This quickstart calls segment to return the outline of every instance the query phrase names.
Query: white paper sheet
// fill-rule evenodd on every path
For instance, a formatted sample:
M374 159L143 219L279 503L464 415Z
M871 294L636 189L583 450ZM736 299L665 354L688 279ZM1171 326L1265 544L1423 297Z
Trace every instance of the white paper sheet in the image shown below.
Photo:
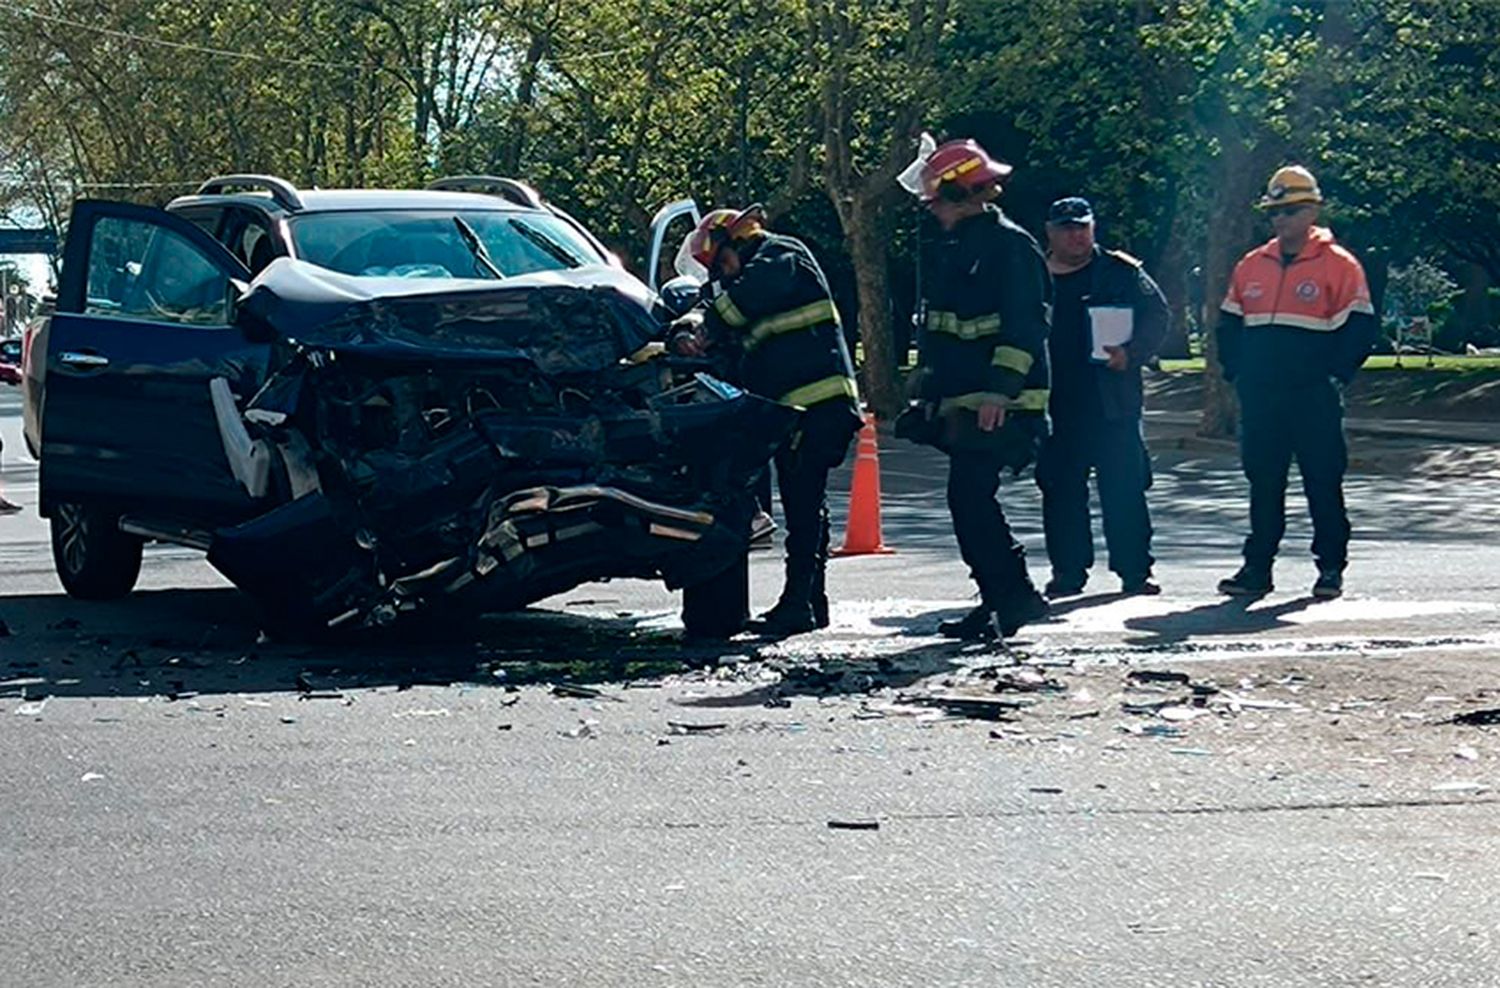
M1130 341L1133 335L1133 309L1128 306L1090 306L1088 310L1092 345L1091 358L1098 362L1107 362L1110 356L1104 348L1108 346L1121 346Z

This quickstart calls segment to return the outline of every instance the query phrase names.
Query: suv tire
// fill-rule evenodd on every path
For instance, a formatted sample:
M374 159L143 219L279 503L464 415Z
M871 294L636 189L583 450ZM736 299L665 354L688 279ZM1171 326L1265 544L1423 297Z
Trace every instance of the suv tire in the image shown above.
M75 599L106 600L125 596L134 588L141 567L143 540L120 530L118 516L72 503L61 503L54 507L50 518L52 550L55 568L66 592Z

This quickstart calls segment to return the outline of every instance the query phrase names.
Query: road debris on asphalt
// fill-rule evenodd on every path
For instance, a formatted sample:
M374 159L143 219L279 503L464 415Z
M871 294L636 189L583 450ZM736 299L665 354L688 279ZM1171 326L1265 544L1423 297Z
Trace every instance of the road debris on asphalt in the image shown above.
M552 686L552 695L562 698L581 699L604 699L604 694L600 690L590 687L566 683L557 683Z
M1032 705L1029 701L1005 700L983 697L936 695L905 695L898 698L899 702L910 705L934 708L954 716L976 720L995 721L1006 720L1008 715Z
M717 733L724 730L728 727L727 723L720 722L702 723L675 721L668 720L667 724L669 733L676 735L683 735Z
M1135 669L1128 672L1126 677L1131 683L1142 684L1169 684L1187 686L1191 684L1191 677L1186 673L1168 670Z
M831 819L827 821L827 829L840 830L878 831L882 825L877 820L847 820Z
M1470 781L1455 780L1431 785L1431 791L1445 793L1477 793L1487 791L1489 787L1481 783Z
M1454 716L1449 723L1465 726L1487 726L1500 725L1500 708L1488 708L1469 711Z

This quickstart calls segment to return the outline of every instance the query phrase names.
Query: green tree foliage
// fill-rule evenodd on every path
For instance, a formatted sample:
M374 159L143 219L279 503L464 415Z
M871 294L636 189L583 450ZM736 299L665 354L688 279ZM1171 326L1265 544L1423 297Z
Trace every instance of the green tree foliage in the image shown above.
M1500 13L1493 0L665 0L293 0L280 6L242 0L18 0L0 12L0 209L59 219L78 193L162 201L214 172L266 170L309 184L413 186L440 172L519 174L587 221L626 257L640 260L648 219L661 202L689 193L706 205L767 202L776 225L811 240L858 321L866 396L885 413L897 406L895 332L911 306L913 205L891 183L925 127L945 136L973 136L1018 167L1003 205L1039 234L1045 204L1061 194L1085 194L1095 202L1104 241L1140 255L1181 309L1186 270L1202 267L1210 319L1235 258L1269 233L1250 207L1275 165L1298 160L1320 175L1335 232L1363 256L1378 295L1386 268L1427 254L1456 276L1465 297L1457 312L1475 330L1492 320L1487 290L1500 276ZM1204 428L1221 432L1233 426L1233 404L1213 377Z

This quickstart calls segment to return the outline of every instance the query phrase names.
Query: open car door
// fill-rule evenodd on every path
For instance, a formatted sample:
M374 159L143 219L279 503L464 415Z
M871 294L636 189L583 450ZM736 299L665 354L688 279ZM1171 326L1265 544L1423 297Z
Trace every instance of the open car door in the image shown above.
M248 342L233 321L235 302L249 275L244 265L198 226L163 211L127 203L83 200L73 205L55 309L47 329L46 360L41 423L41 498L43 514L60 505L80 505L115 518L124 515L183 520L205 526L244 518L255 506L230 469L218 430L210 390L211 379L225 378L233 395L247 399L264 379L270 350L266 344Z
M693 199L682 199L665 205L658 210L651 222L651 238L648 256L647 283L652 292L659 292L664 284L678 276L673 266L678 247L686 236L696 227L701 218L701 212Z

